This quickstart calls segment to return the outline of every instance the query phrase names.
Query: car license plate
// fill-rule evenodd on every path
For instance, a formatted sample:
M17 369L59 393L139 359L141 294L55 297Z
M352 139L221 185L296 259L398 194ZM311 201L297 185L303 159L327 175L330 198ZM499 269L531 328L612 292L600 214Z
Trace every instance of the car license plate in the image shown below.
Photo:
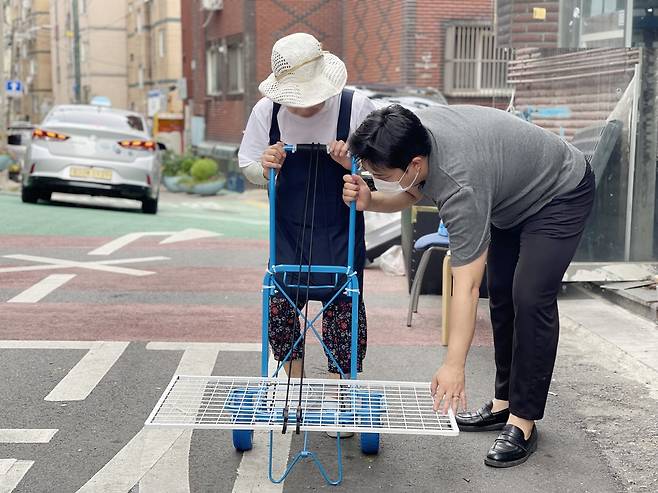
M73 178L83 178L104 180L108 181L112 179L113 173L110 169L87 167L70 167L70 176Z

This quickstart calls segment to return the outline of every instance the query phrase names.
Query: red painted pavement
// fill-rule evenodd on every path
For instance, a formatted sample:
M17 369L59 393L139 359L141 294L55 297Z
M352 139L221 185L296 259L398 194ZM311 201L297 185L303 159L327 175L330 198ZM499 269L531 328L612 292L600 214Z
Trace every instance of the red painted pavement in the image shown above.
M171 341L260 342L261 311L259 302L252 306L206 305L177 304L173 295L171 304L127 304L124 296L116 304L72 303L49 303L47 299L35 304L10 304L0 302L0 339ZM0 289L10 290L17 294L52 273L74 273L78 275L59 289L79 292L184 292L217 293L218 298L226 293L260 293L265 265L239 265L240 254L248 250L263 252L263 259L267 254L267 242L259 240L241 240L220 238L190 241L160 246L163 255L172 257L171 261L126 265L133 268L154 271L155 275L138 277L78 269L62 269L0 274ZM405 278L388 276L378 269L367 269L365 290L368 309L369 345L439 346L441 321L438 299L436 308L422 308L414 315L413 328L406 328L406 312L408 300L407 282ZM11 253L30 253L35 246L39 248L39 255L45 255L43 247L72 248L71 258L94 261L100 257L80 256L78 249L91 250L107 242L109 238L11 236L3 238L0 244L0 255ZM176 266L176 250L204 250L203 255L220 255L236 259L236 265L229 267L194 267ZM479 314L474 344L490 346L492 342L487 313L483 311ZM142 256L144 249L156 246L160 238L145 238L121 250L121 256ZM3 261L0 257L0 266L33 265L26 262Z

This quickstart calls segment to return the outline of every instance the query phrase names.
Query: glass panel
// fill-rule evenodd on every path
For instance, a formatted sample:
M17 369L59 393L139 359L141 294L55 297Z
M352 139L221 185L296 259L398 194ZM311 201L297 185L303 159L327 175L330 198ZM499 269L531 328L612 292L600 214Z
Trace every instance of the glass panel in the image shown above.
M636 133L641 136L643 128L653 128L655 103L646 98L655 98L655 91L647 96L645 83L636 94L634 78L636 67L642 56L639 49L570 50L536 48L517 53L517 60L511 63L509 77L516 89L513 108L518 116L554 132L589 155L597 178L597 190L594 208L574 261L616 261L633 260L640 261L656 259L655 234L658 230L655 195L656 158L655 153L655 135L648 134L633 143Z

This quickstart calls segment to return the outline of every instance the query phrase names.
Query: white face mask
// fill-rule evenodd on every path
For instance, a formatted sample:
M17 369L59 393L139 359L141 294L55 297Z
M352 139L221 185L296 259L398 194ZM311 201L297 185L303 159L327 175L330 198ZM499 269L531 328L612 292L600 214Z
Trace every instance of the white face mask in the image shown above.
M417 172L412 182L409 186L403 188L400 183L401 180L407 172L408 168L407 169L400 179L396 182L392 182L378 179L373 176L373 180L377 191L388 194L395 194L405 192L414 186L419 174L419 169Z

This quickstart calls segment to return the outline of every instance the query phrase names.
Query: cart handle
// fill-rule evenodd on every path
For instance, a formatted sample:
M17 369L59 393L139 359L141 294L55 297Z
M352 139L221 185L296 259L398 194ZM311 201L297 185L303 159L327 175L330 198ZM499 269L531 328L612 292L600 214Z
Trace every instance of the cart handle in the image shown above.
M276 177L274 168L270 168L268 186L270 207L269 214L270 258L270 267L276 265L276 228L275 224L276 198L276 189L275 185ZM354 271L355 221L356 223L356 202L351 202L350 207L349 226L348 249L348 266L351 271ZM294 153L298 151L313 151L324 145L329 153L329 144L284 144L284 151ZM358 167L357 159L353 155L351 173L356 175Z

